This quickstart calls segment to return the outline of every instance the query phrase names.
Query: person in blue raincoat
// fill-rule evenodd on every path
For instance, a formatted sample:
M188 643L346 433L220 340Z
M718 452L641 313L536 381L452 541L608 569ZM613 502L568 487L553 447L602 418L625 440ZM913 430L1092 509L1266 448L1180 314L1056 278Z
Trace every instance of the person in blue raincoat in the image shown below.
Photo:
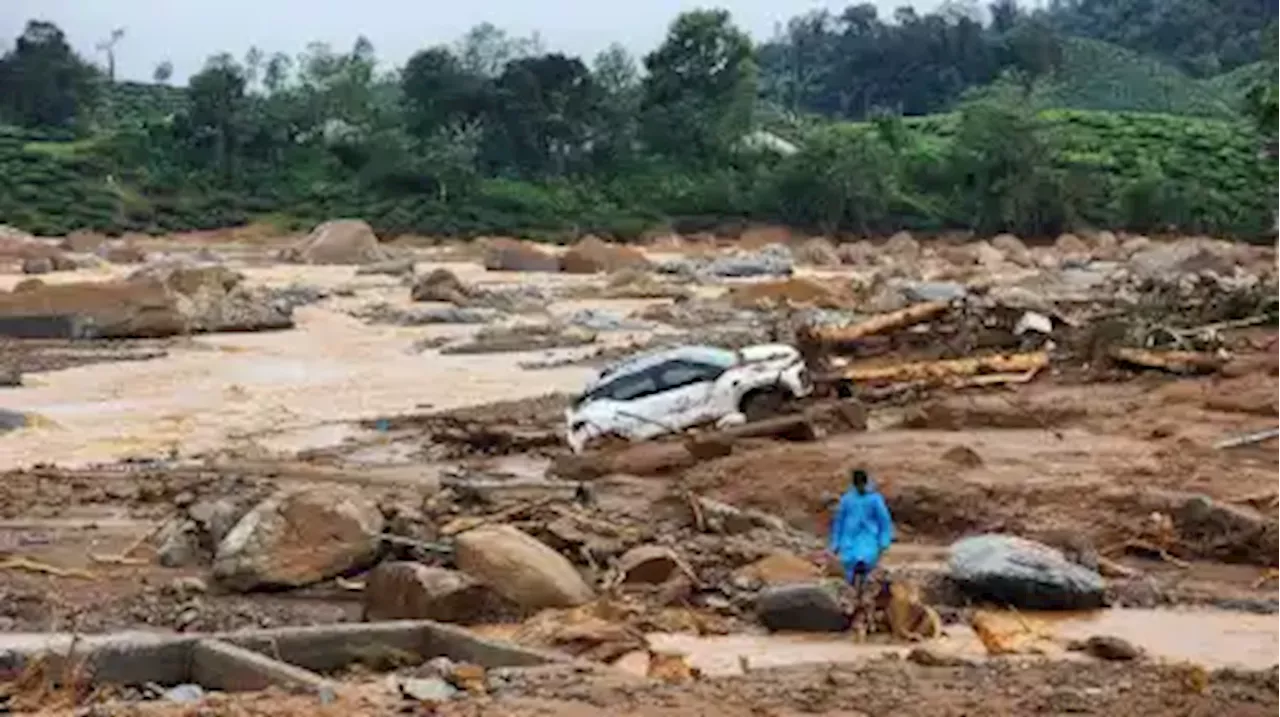
M894 531L891 516L883 498L873 487L865 470L854 469L851 476L851 487L842 495L832 521L828 549L839 558L847 581L860 595L870 574L893 539Z

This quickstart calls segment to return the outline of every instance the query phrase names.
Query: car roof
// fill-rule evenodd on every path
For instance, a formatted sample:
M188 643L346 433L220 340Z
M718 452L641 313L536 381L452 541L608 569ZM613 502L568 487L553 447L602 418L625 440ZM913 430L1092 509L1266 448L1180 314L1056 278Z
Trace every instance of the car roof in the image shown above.
M585 388L586 393L608 381L623 375L639 372L666 362L676 360L686 360L717 365L725 365L725 355L734 355L728 349L707 345L682 345L682 346L639 353L604 367L596 378L592 379Z

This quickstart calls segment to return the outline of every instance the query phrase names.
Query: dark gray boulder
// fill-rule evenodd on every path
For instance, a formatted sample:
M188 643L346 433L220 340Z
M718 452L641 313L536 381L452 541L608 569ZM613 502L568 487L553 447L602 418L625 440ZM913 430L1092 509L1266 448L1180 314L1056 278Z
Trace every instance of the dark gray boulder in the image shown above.
M951 546L949 561L949 577L965 595L976 601L988 601L1026 609L1065 610L1095 609L1104 606L1105 583L1099 573L1069 561L1060 551L1040 543L1009 535L989 534L962 539Z
M833 589L818 583L808 583L772 587L764 590L757 597L757 616L762 625L772 631L837 632L846 630L849 625L849 618L845 613Z

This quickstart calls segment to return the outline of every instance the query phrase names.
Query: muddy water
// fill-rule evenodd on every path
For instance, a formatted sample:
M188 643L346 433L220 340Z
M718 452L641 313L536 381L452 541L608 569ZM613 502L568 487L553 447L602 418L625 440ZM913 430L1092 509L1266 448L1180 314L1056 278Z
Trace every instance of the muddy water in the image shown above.
M1110 635L1125 638L1157 659L1194 662L1210 668L1223 667L1269 668L1277 663L1279 623L1275 617L1220 611L1180 611L1116 609L1087 614L1037 615L1009 616L1009 623L1026 622L1041 638L1035 644L1047 659L1087 659L1066 651L1067 641L1098 635ZM741 674L744 664L748 669L865 660L892 653L905 654L911 646L876 642L859 643L849 636L787 634L712 636L660 633L648 636L653 649L686 653L691 664L709 675ZM987 659L981 642L967 625L947 626L945 636L929 643L939 651L976 659Z
M245 270L251 284L277 286L296 283L327 288L355 284L360 290L355 298L338 298L296 310L297 327L291 331L198 336L163 358L142 362L103 363L28 376L27 385L0 393L0 408L40 415L40 425L0 435L0 470L47 461L70 466L135 457L187 456L224 448L252 454L287 453L341 442L352 435L353 427L342 422L428 409L443 409L579 389L592 371L572 366L529 373L518 366L529 354L443 356L434 352L414 353L408 349L422 336L462 336L475 328L456 326L412 328L366 324L344 313L347 308L379 301L408 305L406 287L385 277L354 277L352 267L274 266ZM449 265L470 282L483 274L483 268ZM72 277L79 280L106 278L97 275Z

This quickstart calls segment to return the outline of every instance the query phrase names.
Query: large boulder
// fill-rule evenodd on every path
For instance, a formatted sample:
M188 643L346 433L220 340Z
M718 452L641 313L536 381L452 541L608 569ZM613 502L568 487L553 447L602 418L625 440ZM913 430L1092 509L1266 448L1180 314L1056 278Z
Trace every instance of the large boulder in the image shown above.
M506 238L488 239L483 262L485 268L492 271L560 272L561 266L559 258L529 243Z
M560 258L561 269L567 273L583 274L612 272L629 269L642 269L650 266L649 260L638 250L630 247L611 244L593 236L588 236L579 241Z
M149 280L132 282L93 282L52 285L27 286L21 291L0 294L0 335L18 338L90 339L95 338L149 338L170 336L187 332L188 320L180 308L176 294L159 281Z
M1132 253L1129 257L1129 267L1140 278L1156 278L1185 273L1197 273L1209 271L1222 275L1230 275L1241 260L1242 252L1236 247L1227 242L1196 238L1191 238L1165 243L1153 243Z
M756 608L758 620L770 631L840 632L848 628L849 621L833 589L819 583L774 586L762 590L757 598Z
M318 226L305 238L282 253L281 260L316 265L361 265L384 261L390 258L388 252L378 244L378 240L370 226L362 220L344 219L328 221Z
M532 609L578 606L594 598L593 592L569 561L549 547L516 528L506 525L481 526L457 536L455 550L455 561L458 568L491 587L495 592L519 606Z
M875 247L869 240L859 240L854 242L840 244L837 248L838 256L843 264L857 266L866 266L874 263L877 251Z
M1097 572L1071 562L1059 551L1040 543L1009 535L988 534L962 539L951 546L949 561L949 577L961 590L975 600L990 601L1023 609L1076 610L1103 607L1105 582Z
M411 300L416 301L430 301L451 303L457 305L464 305L471 296L471 291L449 269L437 268L428 274L417 279L414 283L411 290Z
M102 259L114 264L141 264L147 260L147 252L129 240L117 241L105 242L96 247L94 253Z
M169 259L144 266L132 273L128 281L135 283L160 283L172 292L178 310L186 319L185 332L252 331L289 328L293 326L292 308L273 299L264 292L250 290L242 284L244 276L220 264L197 264L181 259Z
M1054 248L1059 255L1065 257L1087 257L1091 252L1090 248L1084 241L1074 234L1069 233L1065 233L1058 236L1054 243Z
M388 562L377 565L367 576L364 592L363 617L368 621L412 619L426 619L467 624L481 622L502 610L503 601L488 587L464 573L446 568L428 566L413 562Z
M899 231L891 236L883 245L882 250L886 255L903 259L914 259L919 257L921 250L920 244L909 232Z
M374 559L378 551L384 519L376 503L353 489L340 486L315 486L279 492L256 506L243 517L219 544L214 563L213 576L227 587L241 591L259 588L306 586L365 567Z

